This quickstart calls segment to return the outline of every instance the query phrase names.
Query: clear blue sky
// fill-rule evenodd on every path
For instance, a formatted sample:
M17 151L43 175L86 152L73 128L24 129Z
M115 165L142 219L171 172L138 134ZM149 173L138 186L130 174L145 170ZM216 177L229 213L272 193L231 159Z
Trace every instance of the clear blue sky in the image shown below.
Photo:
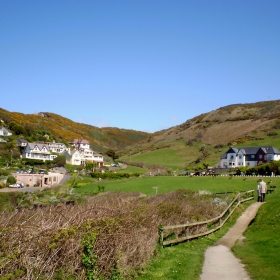
M219 0L137 0L63 0L0 0L0 107L12 112L21 112L27 114L39 112L52 112L76 121L100 127L106 126L154 132L180 124L196 116L230 104L247 103L280 99L280 0L237 0L231 1Z

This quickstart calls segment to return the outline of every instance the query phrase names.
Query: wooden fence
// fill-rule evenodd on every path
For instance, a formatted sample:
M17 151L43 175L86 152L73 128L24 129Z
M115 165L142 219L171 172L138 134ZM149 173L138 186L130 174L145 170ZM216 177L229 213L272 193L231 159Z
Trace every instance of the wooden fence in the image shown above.
M162 247L183 242L189 240L204 236L214 232L220 229L225 223L240 204L254 198L254 190L247 191L238 193L235 197L223 212L218 216L209 220L195 223L189 223L178 225L163 226L159 226L160 243Z

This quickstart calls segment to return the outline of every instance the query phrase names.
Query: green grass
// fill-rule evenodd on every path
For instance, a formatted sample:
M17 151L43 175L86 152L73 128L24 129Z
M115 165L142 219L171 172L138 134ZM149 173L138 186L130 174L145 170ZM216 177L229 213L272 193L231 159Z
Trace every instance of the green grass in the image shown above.
M167 148L163 148L151 151L143 152L131 155L132 156L126 156L119 158L129 162L129 161L136 162L144 162L147 166L154 165L159 165L174 170L178 169L180 170L184 169L187 163L191 162L197 158L201 154L199 151L198 153L199 147L203 145L202 143L195 143L193 147L186 146L186 141L177 141L173 142L171 146ZM218 157L214 156L214 162L216 162Z
M125 169L120 169L115 171L118 173L142 173L140 174L147 172L148 170L147 168L143 168L134 166L127 166L127 168Z
M136 192L140 192L149 195L155 194L156 190L153 188L157 186L158 193L165 193L179 189L202 190L206 190L210 192L219 192L242 191L252 189L256 189L258 177L248 177L245 181L243 177L234 177L233 179L229 179L229 177L225 177L219 176L215 178L206 176L204 177L172 176L156 176L154 177L134 178L111 181L104 181L98 182L97 180L94 182L85 184L85 187L80 187L74 190L76 192L84 194L90 193L97 189L97 185L101 185L105 187L105 191L115 191ZM280 184L280 178L275 178L272 184ZM80 181L79 185L84 183Z
M250 274L254 280L275 280L280 279L280 253L279 255L280 245L279 235L280 229L280 207L279 202L280 198L279 185L278 183L278 190L276 190L274 194L266 196L266 203L261 206L253 223L249 227L244 234L246 238L242 246L235 245L233 248L235 255L241 259L246 266L246 269Z

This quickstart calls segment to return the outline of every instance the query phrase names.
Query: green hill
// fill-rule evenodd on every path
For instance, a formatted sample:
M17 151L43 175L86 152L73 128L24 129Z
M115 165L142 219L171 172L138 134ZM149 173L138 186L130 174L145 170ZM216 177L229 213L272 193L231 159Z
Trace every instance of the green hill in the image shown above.
M120 153L120 160L129 163L136 163L148 166L157 165L175 170L181 170L187 168L192 169L203 163L207 163L212 166L218 163L221 155L227 150L229 146L243 147L258 146L273 146L279 149L280 145L279 133L280 129L280 100L275 101L259 102L258 103L229 105L193 118L180 125L172 127L168 129L154 133L148 140L129 146Z
M77 123L69 119L53 113L24 114L16 112L10 112L0 108L0 117L7 128L11 129L14 135L11 139L14 140L18 137L24 137L28 140L48 140L44 138L46 132L52 140L66 143L76 138L86 138L90 143L92 149L102 153L110 148L117 151L121 161L135 165L147 167L153 171L163 168L178 172L184 169L193 169L197 166L206 163L211 166L217 164L221 155L231 146L239 147L269 145L280 149L279 133L280 129L280 100L245 104L236 104L223 107L200 115L188 120L180 125L164 130L153 133L149 133L132 130L121 129L112 127L100 128L81 123Z

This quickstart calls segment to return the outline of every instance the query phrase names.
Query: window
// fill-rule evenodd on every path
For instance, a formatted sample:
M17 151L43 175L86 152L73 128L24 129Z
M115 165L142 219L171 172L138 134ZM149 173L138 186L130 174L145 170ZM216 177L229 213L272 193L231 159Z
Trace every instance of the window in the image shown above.
M251 158L254 159L255 157L255 155L251 155Z
M235 157L232 155L231 154L230 159L233 159Z
M239 155L239 159L242 159L242 157L243 156Z
M262 159L264 157L261 155L259 155L259 159Z

